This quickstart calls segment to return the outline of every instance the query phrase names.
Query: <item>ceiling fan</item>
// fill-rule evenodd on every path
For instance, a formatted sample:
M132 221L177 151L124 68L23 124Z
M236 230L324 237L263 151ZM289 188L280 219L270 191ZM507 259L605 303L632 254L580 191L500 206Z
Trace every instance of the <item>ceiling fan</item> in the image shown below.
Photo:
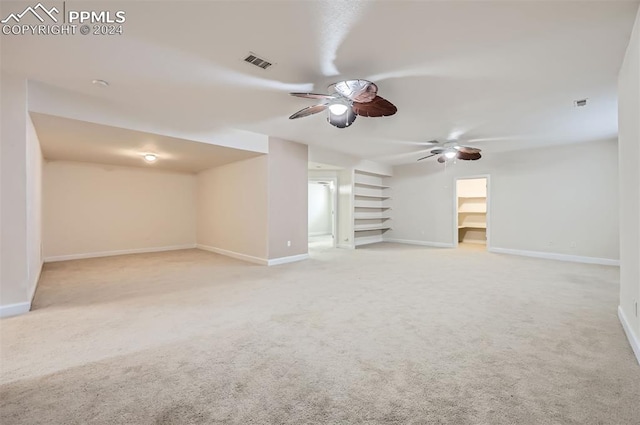
M449 141L442 143L435 140L427 142L427 143L439 146L431 150L429 155L418 159L417 161L419 161L439 155L437 159L438 163L444 163L448 160L456 159L465 160L477 160L481 158L481 149L468 146L461 145L454 141Z
M373 82L361 79L341 81L330 85L327 90L332 94L298 93L289 93L293 96L320 100L321 103L305 108L293 114L288 118L293 119L304 117L328 110L327 120L330 124L339 128L346 128L354 122L357 116L373 117L390 116L397 112L397 107L385 99L377 95L378 87Z

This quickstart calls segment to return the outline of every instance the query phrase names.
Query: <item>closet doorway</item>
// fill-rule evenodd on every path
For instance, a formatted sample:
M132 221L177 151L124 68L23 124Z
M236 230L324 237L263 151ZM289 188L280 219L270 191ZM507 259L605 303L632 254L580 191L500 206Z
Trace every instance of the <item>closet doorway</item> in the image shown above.
M336 231L337 179L309 179L308 184L308 239L310 248L326 248L335 247L336 243Z
M480 176L457 178L455 186L455 213L454 246L461 244L467 246L481 246L488 248L490 241L489 237L490 225L490 214L489 207L490 203L489 176Z

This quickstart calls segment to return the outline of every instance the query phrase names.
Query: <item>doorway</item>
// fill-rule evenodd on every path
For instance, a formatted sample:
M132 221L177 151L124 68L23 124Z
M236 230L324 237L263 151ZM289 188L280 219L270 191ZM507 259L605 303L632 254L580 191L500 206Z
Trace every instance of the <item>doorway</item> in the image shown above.
M326 178L322 179L309 179L308 184L308 239L310 248L333 248L336 244L336 231L337 179L333 178Z
M490 241L489 237L490 231L490 214L489 207L490 203L489 188L489 175L485 176L479 176L459 178L456 179L454 199L455 199L455 210L454 246L477 247L488 248Z

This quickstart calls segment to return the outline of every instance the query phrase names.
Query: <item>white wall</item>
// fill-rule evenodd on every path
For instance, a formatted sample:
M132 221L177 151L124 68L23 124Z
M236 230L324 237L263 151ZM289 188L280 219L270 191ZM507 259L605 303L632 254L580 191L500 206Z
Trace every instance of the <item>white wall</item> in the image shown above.
M347 169L356 169L367 172L376 174L387 175L389 176L393 174L393 168L391 165L379 163L373 161L361 159L347 154L316 146L309 146L309 150L308 161L313 162L331 165Z
M46 261L114 254L125 252L195 247L196 237L196 179L195 175L130 167L121 167L77 162L54 161L45 163L43 196L44 218L44 253Z
M353 209L353 189L354 173L352 169L345 169L338 172L339 185L338 190L338 203L340 206L338 213L338 237L337 246L345 248L353 248L355 245L353 229L354 228Z
M218 167L199 173L197 179L197 243L201 247L227 253L234 253L242 258L265 263L268 256L268 215L267 211L268 177L268 163L267 156L260 156Z
M640 320L637 303L640 302L640 11L639 11L619 77L619 150L620 204L620 302L619 315L640 363Z
M616 261L619 257L618 216L617 146L615 140L556 147L551 151L542 149L494 154L487 152L481 161L462 161L447 167L434 161L427 161L396 167L390 184L393 188L393 227L385 237L446 245L453 243L454 193L453 186L455 177L489 174L491 211L490 237L491 247L523 251L564 254Z
M0 145L1 202L0 243L1 250L0 301L0 317L27 312L30 307L30 288L28 276L27 219L27 85L25 78L1 72L0 77L1 140Z
M332 200L331 191L329 185L325 185L314 182L310 182L308 185L308 230L310 236L331 234L332 230L332 205L331 207Z

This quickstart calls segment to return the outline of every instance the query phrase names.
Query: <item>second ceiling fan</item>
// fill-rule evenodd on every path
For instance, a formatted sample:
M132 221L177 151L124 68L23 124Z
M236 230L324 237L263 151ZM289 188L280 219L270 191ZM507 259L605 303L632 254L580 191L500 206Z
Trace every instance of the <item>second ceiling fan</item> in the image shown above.
M430 154L417 160L419 161L436 156L438 156L437 161L444 164L447 160L459 159L462 160L478 160L482 157L480 149L468 146L461 145L454 141L451 141L442 143L435 140L433 140L426 143L438 146L430 151Z

